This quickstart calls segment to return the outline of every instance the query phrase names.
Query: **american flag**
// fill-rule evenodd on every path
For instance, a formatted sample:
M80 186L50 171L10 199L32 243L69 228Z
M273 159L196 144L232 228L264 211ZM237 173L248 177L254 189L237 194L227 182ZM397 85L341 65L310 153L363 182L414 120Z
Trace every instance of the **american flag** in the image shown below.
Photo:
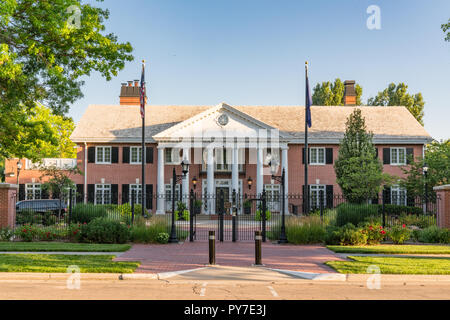
M146 94L145 85L145 64L143 63L142 67L142 71L140 87L140 108L141 118L145 118L145 98Z

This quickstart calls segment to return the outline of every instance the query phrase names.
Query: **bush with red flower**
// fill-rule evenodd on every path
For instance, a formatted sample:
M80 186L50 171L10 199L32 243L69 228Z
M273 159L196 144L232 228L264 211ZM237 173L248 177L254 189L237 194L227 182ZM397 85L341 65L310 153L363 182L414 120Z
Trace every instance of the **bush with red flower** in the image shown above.
M387 233L388 237L396 244L402 244L406 241L410 239L412 231L404 224L400 225L395 225L390 228Z
M34 240L38 235L38 231L36 227L32 225L26 224L24 224L16 229L15 232L15 236L19 237L22 241L30 242Z
M367 234L367 244L371 245L378 244L384 240L386 236L386 232L382 226L380 224L367 222L367 223L362 224L362 232L366 234Z

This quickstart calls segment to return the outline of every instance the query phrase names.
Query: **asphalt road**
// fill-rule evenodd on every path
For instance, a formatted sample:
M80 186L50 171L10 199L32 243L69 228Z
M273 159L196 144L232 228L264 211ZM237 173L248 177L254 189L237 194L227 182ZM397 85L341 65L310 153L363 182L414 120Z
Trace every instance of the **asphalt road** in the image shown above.
M0 278L0 300L32 299L59 300L69 299L134 300L138 299L203 300L223 300L236 299L240 300L265 299L309 300L324 299L330 300L363 299L387 300L398 299L433 299L446 300L450 299L450 277L446 276L437 277L433 276L397 276L381 275L380 281L372 279L368 284L367 279L374 275L356 275L352 277L348 277L346 281L328 280L306 280L264 269L248 268L207 268L192 272L158 279L150 279L144 275L134 278L130 277L119 280L117 275L107 275L103 278L94 276L86 276L82 274L78 289L75 280L67 284L68 274L62 274L46 279L38 275L28 275L7 276L3 273Z

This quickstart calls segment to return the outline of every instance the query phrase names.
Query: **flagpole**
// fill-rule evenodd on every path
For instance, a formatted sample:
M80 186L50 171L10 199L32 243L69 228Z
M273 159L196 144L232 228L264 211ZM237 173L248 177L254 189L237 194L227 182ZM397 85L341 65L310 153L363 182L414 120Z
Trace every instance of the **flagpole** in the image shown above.
M146 95L145 90L143 94L144 95L143 99L143 103L141 100L141 104L143 104L142 128L142 146L141 150L142 170L142 179L141 194L142 216L144 216L146 211L146 200L145 179L145 164L146 160L145 139L145 103L146 103L145 99ZM142 72L144 76L145 74L145 60L142 60ZM145 81L144 83L141 83L141 86L145 85ZM142 81L142 76L141 79Z
M304 178L305 182L305 213L309 213L309 197L308 176L308 164L309 160L308 139L308 132L307 115L308 95L306 88L308 84L308 63L306 60L305 65L305 162L304 160L305 166Z

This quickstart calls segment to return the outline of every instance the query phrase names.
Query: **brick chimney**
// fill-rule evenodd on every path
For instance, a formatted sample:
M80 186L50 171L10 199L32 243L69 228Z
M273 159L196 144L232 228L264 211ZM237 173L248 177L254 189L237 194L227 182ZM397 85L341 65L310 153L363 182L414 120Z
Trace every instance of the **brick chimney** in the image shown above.
M121 86L121 90L119 98L120 98L120 105L140 105L140 91L139 80L136 80L132 81L127 81L127 83L122 83Z
M345 89L344 94L344 105L347 106L356 106L356 100L355 81L353 80L346 80L345 82L344 80L344 85Z

